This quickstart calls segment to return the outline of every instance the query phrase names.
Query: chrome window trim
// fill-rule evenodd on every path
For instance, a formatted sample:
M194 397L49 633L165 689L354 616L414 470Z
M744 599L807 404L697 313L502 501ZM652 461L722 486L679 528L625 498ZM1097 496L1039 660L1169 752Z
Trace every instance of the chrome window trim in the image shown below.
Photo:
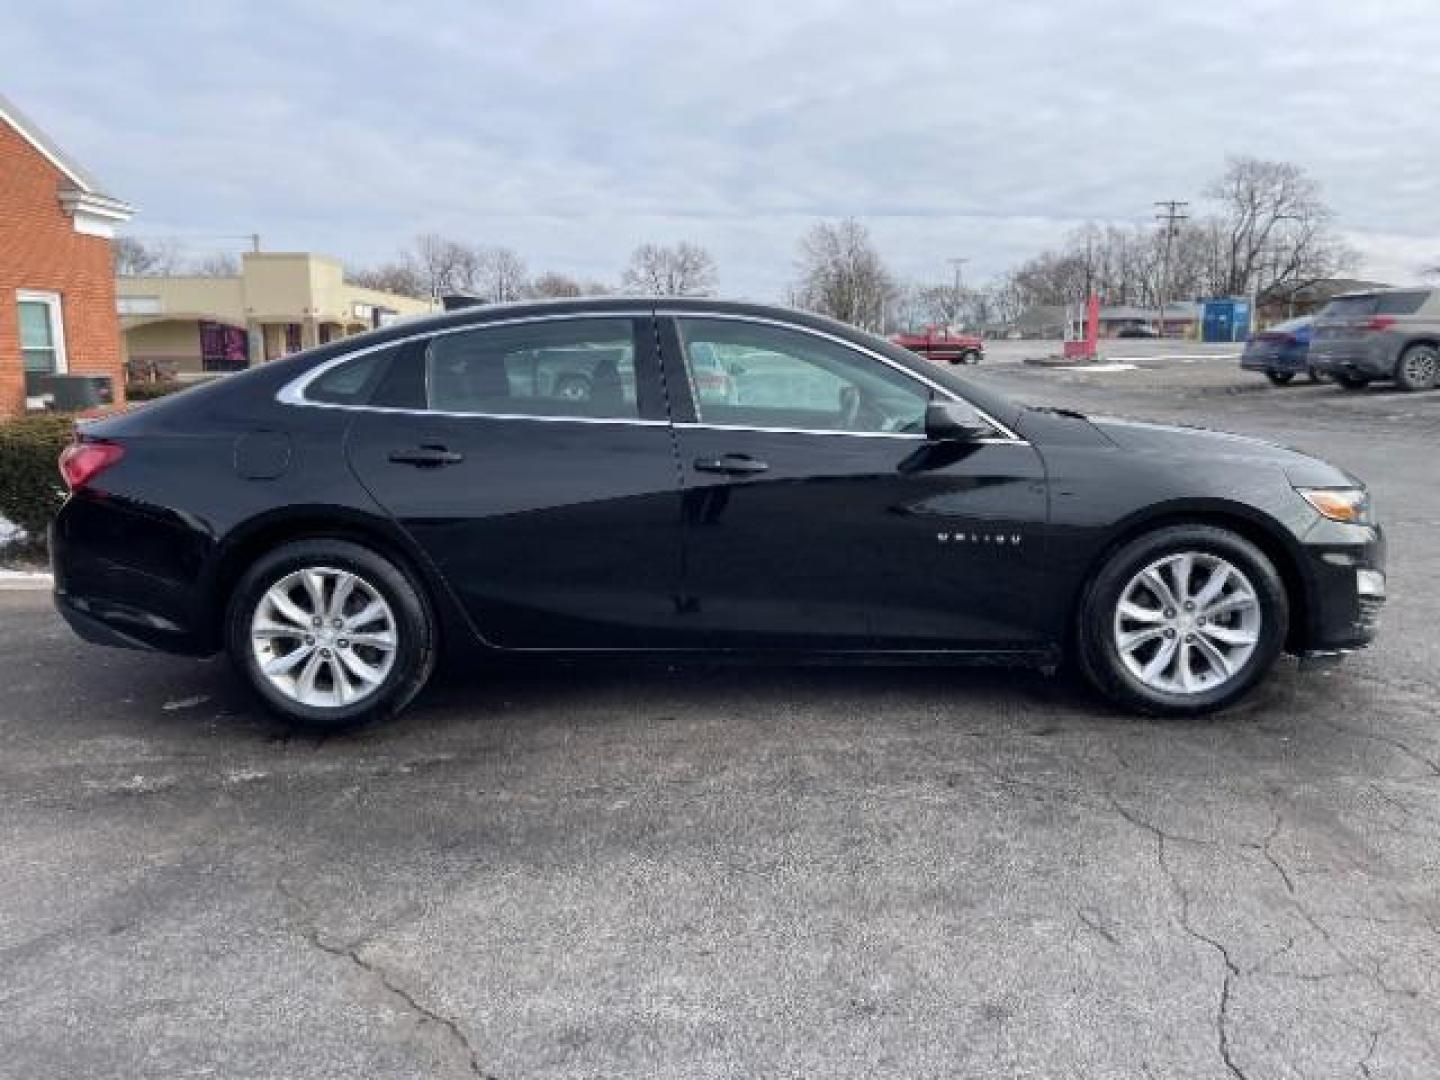
M833 334L799 324L768 317L729 312L711 312L658 308L654 313L656 318L691 319L718 319L772 326L814 336L871 358L953 401L965 400L983 419L1001 434L1003 438L975 440L982 443L997 442L1027 443L1010 428L954 391L927 378L866 347ZM899 433L870 433L799 429L738 427L734 430L783 431L823 434L868 435L893 435ZM723 428L727 425L677 424L677 427L694 426Z
M646 313L634 311L574 311L479 322L422 331L342 353L298 376L278 389L274 400L290 406L405 415L636 426L671 426L667 420L463 412L312 401L303 395L310 384L335 367L373 352L446 335L500 327L576 319L623 319L632 322ZM811 335L867 356L953 401L964 400L961 395L912 371L873 350L830 333L779 319L731 312L695 311L658 308L647 313L655 318L697 318L722 319L771 326ZM685 422L673 425L678 428L868 437L924 439L923 434L880 432L857 432L822 429L768 428ZM1000 433L1002 437L974 440L980 444L1009 443L1030 445L1006 425L967 400L980 416Z
M856 438L873 438L919 440L924 441L926 437L921 433L901 432L862 432L833 429L810 429L787 427L770 427L700 422L678 422L673 426L679 430L704 430L786 434L802 434L822 436L842 436Z
M780 427L761 427L693 422L679 422L672 425L678 430L705 430L746 432L768 434L791 434L876 439L897 439L924 442L929 441L924 434L909 432L863 432L828 429L811 429ZM1030 445L1025 439L997 436L969 440L970 445Z

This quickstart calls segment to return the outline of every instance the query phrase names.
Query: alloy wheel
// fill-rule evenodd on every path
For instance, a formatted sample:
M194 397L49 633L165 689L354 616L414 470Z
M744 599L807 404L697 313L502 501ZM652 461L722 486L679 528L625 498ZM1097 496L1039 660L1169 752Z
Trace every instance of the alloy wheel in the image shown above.
M1411 386L1422 387L1434 386L1440 373L1440 360L1435 349L1423 345L1409 349L1401 361L1405 369L1406 380Z
M396 618L388 602L372 584L351 571L326 567L306 567L283 576L264 593L254 611L249 629L254 658L261 675L285 697L309 707L338 707L351 705L373 695L385 682L393 666L399 641Z
M1113 620L1114 644L1127 670L1146 687L1169 694L1190 695L1212 691L1231 681L1243 670L1259 644L1263 617L1259 598L1253 583L1237 566L1218 555L1189 551L1165 556L1138 571L1122 591Z

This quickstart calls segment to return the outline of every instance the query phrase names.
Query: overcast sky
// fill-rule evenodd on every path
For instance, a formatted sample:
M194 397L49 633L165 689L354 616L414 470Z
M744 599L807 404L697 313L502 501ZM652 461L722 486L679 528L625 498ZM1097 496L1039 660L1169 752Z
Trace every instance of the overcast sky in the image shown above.
M1440 4L1433 0L1147 0L991 0L985 3L784 0L457 1L409 6L391 0L96 3L48 0L6 6L0 87L116 194L141 208L130 232L190 237L197 252L227 244L207 235L259 232L269 250L315 250L359 262L380 261L421 230L516 248L534 273L550 269L615 282L631 247L646 241L697 240L715 253L723 294L781 300L793 275L795 241L817 217L865 218L892 269L910 279L946 280L948 257L968 257L967 280L989 279L1085 220L1148 221L1156 198L1194 199L1235 152L1293 160L1319 179L1342 228L1365 255L1364 274L1398 283L1440 257Z

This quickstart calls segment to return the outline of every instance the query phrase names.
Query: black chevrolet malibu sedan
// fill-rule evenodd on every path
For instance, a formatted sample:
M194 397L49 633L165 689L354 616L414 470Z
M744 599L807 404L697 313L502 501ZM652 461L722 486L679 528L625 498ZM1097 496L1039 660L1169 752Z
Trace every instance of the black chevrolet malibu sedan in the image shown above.
M297 723L337 726L396 713L423 686L439 655L637 654L1014 661L1050 667L1069 656L1101 691L1125 707L1152 714L1195 714L1227 705L1253 687L1281 653L1336 654L1368 643L1385 590L1382 535L1361 482L1319 460L1248 438L1021 406L883 340L816 316L746 304L617 298L468 309L349 338L84 426L61 462L71 493L52 530L57 605L88 641L200 655L226 650L264 701Z

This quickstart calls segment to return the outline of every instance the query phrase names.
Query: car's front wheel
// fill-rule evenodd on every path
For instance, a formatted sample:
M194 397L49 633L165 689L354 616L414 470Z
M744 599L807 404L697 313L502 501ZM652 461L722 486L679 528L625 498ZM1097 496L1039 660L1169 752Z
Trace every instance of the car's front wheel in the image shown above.
M1271 667L1281 651L1288 629L1289 608L1284 586L1272 562L1254 545L1234 532L1208 525L1167 526L1126 544L1109 559L1093 579L1082 602L1078 630L1081 667L1094 686L1116 703L1147 714L1177 716L1201 714L1223 708L1243 696Z
M1277 386L1285 386L1292 382L1294 376L1293 372L1274 370L1270 370L1266 372L1268 378L1271 383Z
M356 725L394 715L418 693L434 667L436 634L433 616L421 592L404 571L372 549L347 541L310 539L286 544L264 555L247 570L233 592L227 620L227 643L232 662L270 708L297 725L332 729Z

